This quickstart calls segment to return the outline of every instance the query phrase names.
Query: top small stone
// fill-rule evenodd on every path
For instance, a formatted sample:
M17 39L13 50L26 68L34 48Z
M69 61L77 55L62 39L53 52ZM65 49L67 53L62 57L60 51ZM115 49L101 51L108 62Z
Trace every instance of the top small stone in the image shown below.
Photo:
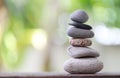
M71 15L71 17L70 17L72 21L81 23L85 23L89 18L89 17L85 11L81 10L78 10L74 11Z

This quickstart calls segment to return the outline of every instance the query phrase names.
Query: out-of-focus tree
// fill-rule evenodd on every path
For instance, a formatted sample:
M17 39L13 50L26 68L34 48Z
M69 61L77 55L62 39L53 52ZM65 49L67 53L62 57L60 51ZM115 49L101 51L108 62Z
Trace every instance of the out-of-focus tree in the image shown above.
M37 28L41 25L39 25L39 20L43 4L44 4L44 1L38 0L4 0L4 4L6 7L8 11L8 15L9 21L7 22L7 26L5 30L4 31L2 38L1 49L0 55L2 56L2 60L4 61L4 65L5 63L8 67L13 68L17 67L20 63L24 55L24 51L28 44L29 46L30 42L30 39L32 31L31 29L33 28Z
M119 15L120 11L119 12L120 4L120 0L70 0L71 2L71 6L69 7L69 11L72 11L76 9L83 9L89 12L92 17L95 17L93 18L97 21L95 22L99 22L107 24L107 26L120 28L119 24L120 24L119 22L120 18L120 13Z

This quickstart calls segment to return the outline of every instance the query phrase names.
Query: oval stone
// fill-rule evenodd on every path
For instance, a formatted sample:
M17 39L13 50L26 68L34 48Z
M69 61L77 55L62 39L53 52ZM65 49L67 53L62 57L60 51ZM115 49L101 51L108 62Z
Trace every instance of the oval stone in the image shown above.
M68 53L71 57L76 58L90 57L99 57L100 55L96 50L86 47L76 47L70 46L68 49Z
M67 31L67 35L74 38L90 38L94 37L94 32L89 30L82 29L71 26L72 27L69 27Z
M93 28L92 27L88 25L77 22L71 22L67 24L74 26L78 28L85 29L89 30Z
M69 41L72 46L83 47L90 46L92 43L92 41L88 39L81 39L79 38L75 39L71 38L70 41Z
M84 58L76 59L72 58L68 60L64 63L64 70L69 73L74 74L91 74L96 73L103 69L103 63L96 58Z
M87 21L89 17L85 11L81 10L77 10L73 12L70 17L72 21L74 21L78 22L83 23Z

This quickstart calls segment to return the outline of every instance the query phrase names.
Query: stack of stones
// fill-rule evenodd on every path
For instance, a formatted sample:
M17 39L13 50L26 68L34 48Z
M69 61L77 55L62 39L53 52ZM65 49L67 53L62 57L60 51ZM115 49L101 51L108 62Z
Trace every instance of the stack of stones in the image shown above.
M92 27L88 25L82 23L85 23L88 19L89 18L85 11L79 10L77 10L71 14L71 18L72 22L68 24L70 25L70 26L67 31L67 35L70 36L71 40L70 38L70 45L71 45L68 49L68 54L73 58L71 58L64 63L64 70L68 72L68 73L75 74L90 74L99 72L103 67L103 63L96 58L100 56L100 55L97 51L93 49L88 47L89 46L93 43L92 42L90 39L87 38L92 38L94 36L94 32L90 30L92 29Z

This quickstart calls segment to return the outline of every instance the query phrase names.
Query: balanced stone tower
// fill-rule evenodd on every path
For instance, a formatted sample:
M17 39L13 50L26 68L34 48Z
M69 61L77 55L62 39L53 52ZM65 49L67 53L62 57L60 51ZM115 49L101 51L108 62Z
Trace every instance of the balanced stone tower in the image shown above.
M99 72L103 67L103 63L96 58L100 56L100 55L97 51L93 49L88 47L89 46L93 43L92 42L90 39L87 38L91 38L94 37L94 33L95 32L91 31L92 27L88 25L82 23L85 23L88 19L89 18L86 12L81 10L76 10L76 11L72 13L70 19L71 17L72 22L69 23L70 26L69 27L67 31L67 34L70 38L70 42L69 40L71 46L68 47L68 52L69 56L73 57L71 58L64 63L64 70L68 72L68 73L75 74L90 74Z

